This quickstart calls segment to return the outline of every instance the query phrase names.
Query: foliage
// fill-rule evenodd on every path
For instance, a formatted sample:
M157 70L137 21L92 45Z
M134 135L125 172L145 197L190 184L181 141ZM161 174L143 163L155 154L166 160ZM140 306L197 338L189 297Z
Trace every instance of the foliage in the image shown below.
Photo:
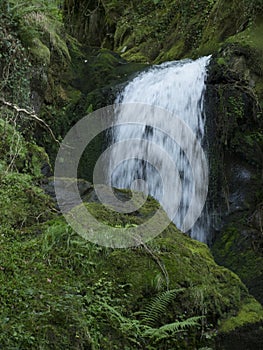
M41 165L48 161L46 154L39 147L32 143L26 142L22 135L16 129L16 128L5 120L0 119L0 149L1 153L0 172L0 189L1 225L0 232L4 234L18 229L22 229L36 222L41 222L49 217L52 208L50 200L34 182L41 176Z
M85 345L91 349L109 348L116 349L122 344L131 348L141 348L149 339L162 340L174 333L188 327L195 327L198 323L198 318L174 322L174 325L164 325L158 329L149 327L132 315L125 316L126 303L125 299L127 286L113 282L105 272L100 278L96 271L96 266L100 264L102 249L83 240L75 234L62 222L51 222L45 226L43 234L39 235L33 228L30 236L16 235L14 241L11 236L1 236L1 243L4 252L0 261L1 270L0 277L1 281L0 294L5 301L2 307L0 345L7 349L17 346L21 349L34 349L36 345L44 349L69 347L73 349L78 349ZM158 307L155 301L156 311Z
M19 104L23 107L26 106L29 101L30 95L30 91L29 80L31 65L28 59L25 49L22 45L17 35L16 27L12 19L5 15L5 13L0 13L0 59L1 63L0 76L1 77L0 84L0 90L1 96L5 95L11 102L15 102Z
M140 313L140 317L142 318L142 322L148 325L154 326L159 320L160 315L165 314L166 310L171 302L176 297L177 293L181 292L184 290L182 289L175 289L171 290L165 291L161 293L155 298L149 304L145 309L145 310Z
M62 30L62 15L59 7L60 1L35 0L27 1L20 0L18 1L9 0L8 5L8 13L11 17L19 26L18 31L24 46L29 48L30 51L34 58L39 60L41 63L48 64L50 52L55 51L55 53L66 60L70 60L70 57L66 43L63 39Z
M239 311L237 315L230 318L226 321L222 323L221 328L222 332L229 332L234 329L238 327L242 327L244 325L248 322L253 323L258 321L258 314L263 314L260 303L256 302L253 300L248 300L247 304L242 307L240 311Z
M1 177L6 173L11 171L25 173L32 176L35 180L42 177L41 168L44 165L49 165L49 160L44 150L32 141L30 142L26 141L22 133L17 130L17 124L23 125L23 118L21 122L19 116L14 116L14 114L8 110L2 109L2 117L6 119L0 119L0 125L1 129L0 134L0 142L1 162L0 171Z
M50 215L51 210L50 205L49 198L46 197L41 189L33 185L31 176L25 174L9 173L4 175L0 174L0 194L1 216L1 232L3 233L15 229L22 229L27 226L47 219ZM19 197L19 201L15 200Z
M210 331L207 327L201 328L202 319L208 317L217 319L218 315L211 305L207 303L208 313L201 318L199 308L193 308L194 304L198 305L198 298L191 292L193 287L180 288L180 284L186 283L187 278L180 277L173 271L176 282L172 279L174 289L158 293L150 287L149 274L151 279L159 268L143 248L116 251L97 246L81 238L60 218L56 218L51 221L36 225L11 230L2 231L0 241L2 252L0 259L0 297L5 302L1 304L0 344L5 350L19 346L20 350L40 348L100 349L104 348L113 349L125 348L130 349L195 349L195 344L206 345L212 344L210 338L198 338ZM162 249L159 258L164 259L170 274L174 265L181 259L185 270L187 276L198 261L197 272L191 272L193 284L200 282L200 268L208 269L204 265L208 263L212 272L204 287L205 298L209 300L218 294L218 306L231 314L241 306L242 319L246 309L253 310L253 299L249 299L250 307L236 299L234 289L240 297L240 288L243 288L238 279L225 270L216 266L209 255L205 258L200 255L203 245L193 241L174 230L172 235L155 242L155 254ZM253 321L259 319L260 307L253 315ZM16 201L22 204L23 196L18 191ZM174 258L175 251L180 255L180 259ZM243 289L244 297L248 296ZM122 261L119 255L124 256Z
M132 61L143 62L157 62L210 53L217 50L219 46L226 38L241 32L248 27L253 26L262 9L262 0L253 1L241 0L226 1L208 0L197 1L191 0L156 0L133 1L129 3L123 1L103 0L102 5L105 12L105 22L108 23L107 33L101 41L102 45L106 44L111 48L120 52L122 56ZM78 17L78 23L85 23L86 19L79 12ZM79 1L87 6L86 1Z

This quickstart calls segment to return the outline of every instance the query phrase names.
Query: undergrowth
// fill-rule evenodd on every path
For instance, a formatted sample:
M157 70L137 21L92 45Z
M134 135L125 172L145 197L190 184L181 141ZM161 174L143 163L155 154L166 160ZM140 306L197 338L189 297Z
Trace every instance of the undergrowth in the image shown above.
M77 235L63 222L57 221L36 226L25 232L17 231L10 234L2 234L0 243L3 253L0 260L0 295L3 302L1 307L0 338L0 345L6 349L35 349L36 345L40 349L63 349L67 348L76 349L118 349L122 347L128 349L151 349L159 344L165 348L165 344L178 336L187 336L189 329L199 327L200 317L196 316L176 320L168 324L159 324L162 315L173 301L181 290L171 290L162 293L151 302L140 314L133 312L126 313L127 303L125 299L127 293L127 286L111 280L110 276L105 272L99 276L96 272L104 255L109 253L105 248L101 248L82 239ZM152 313L147 314L150 308Z

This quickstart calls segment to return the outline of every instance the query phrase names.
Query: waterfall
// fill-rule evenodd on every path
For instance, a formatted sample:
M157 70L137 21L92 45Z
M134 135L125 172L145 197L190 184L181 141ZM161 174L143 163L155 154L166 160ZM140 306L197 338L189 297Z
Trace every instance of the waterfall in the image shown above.
M116 124L124 124L111 129L111 143L115 144L124 140L137 140L137 145L126 143L121 148L123 161L108 174L111 186L123 189L133 188L136 179L143 179L147 184L147 192L159 201L178 228L184 230L182 224L190 205L191 198L193 194L194 188L192 169L189 159L178 143L168 137L165 131L169 126L169 117L160 117L158 128L151 126L155 107L161 108L171 115L181 119L193 132L198 142L202 145L204 139L205 115L203 110L206 72L206 68L210 57L203 57L195 61L187 60L168 62L151 68L141 73L128 83L115 101L117 105L115 114ZM174 162L178 171L182 190L178 210L175 216L168 211L178 194L177 179L170 166L156 149L156 145L162 149ZM207 242L207 233L208 219L207 215L202 214L196 224L188 231L192 238ZM126 110L126 104L138 104L140 116L142 123L127 123L130 111ZM110 155L110 163L118 157L119 148L114 148ZM168 182L168 194L163 195L163 180ZM202 182L203 169L199 168L195 174ZM194 160L196 147L191 145L191 156ZM144 187L138 181L136 189L144 191ZM160 174L152 163L157 164L163 175ZM192 205L199 205L197 196ZM148 113L150 106L152 107L152 113Z

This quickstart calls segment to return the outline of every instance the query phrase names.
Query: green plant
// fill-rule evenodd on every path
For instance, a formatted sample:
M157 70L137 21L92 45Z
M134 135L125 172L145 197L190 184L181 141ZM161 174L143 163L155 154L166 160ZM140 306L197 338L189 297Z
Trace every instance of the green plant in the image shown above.
M105 311L105 316L112 321L111 324L116 323L116 329L120 330L123 337L127 337L132 344L135 344L141 348L142 344L145 344L146 349L151 349L151 346L160 343L164 344L166 340L170 339L172 337L176 337L175 335L189 328L198 326L201 317L193 317L176 321L174 322L165 324L155 328L153 325L160 320L161 317L176 294L182 290L171 290L160 294L151 302L147 305L143 311L136 314L141 316L139 320L132 317L129 318L122 315L118 309L111 306L107 303L103 302L98 303Z
M0 59L1 65L0 78L1 76L0 85L0 97L4 96L11 101L20 104L23 108L28 104L30 97L30 85L28 77L30 77L30 71L31 65L28 59L27 54L18 37L17 36L14 20L4 13L0 13Z
M36 13L43 12L49 16L54 17L55 17L59 20L63 19L62 18L62 15L60 9L62 5L62 1L58 0L31 0L27 1L23 0L7 0L6 5L7 13L12 14L10 15L18 20L18 21L26 15L34 12Z
M18 33L23 44L29 51L32 57L39 62L45 65L49 64L50 60L50 55L54 52L64 61L70 60L70 57L66 43L62 32L63 28L62 21L61 2L55 0L51 1L43 0L32 0L28 1L18 0L8 0L7 13L9 17L18 25Z
M182 289L176 289L165 291L161 293L150 302L148 306L145 307L144 311L143 311L139 313L143 324L150 326L154 326L159 322L161 315L165 314L166 311L169 305L174 299L178 293L182 292L184 289L180 288Z

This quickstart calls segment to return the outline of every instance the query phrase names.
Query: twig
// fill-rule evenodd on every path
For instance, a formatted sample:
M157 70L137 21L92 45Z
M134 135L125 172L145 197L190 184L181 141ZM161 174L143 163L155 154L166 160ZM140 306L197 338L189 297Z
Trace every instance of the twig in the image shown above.
M143 242L142 244L146 251L151 255L153 259L159 266L164 276L165 277L167 290L169 290L169 275L167 271L164 263L160 260L158 256L154 254L152 250Z
M160 260L158 256L154 254L154 253L140 237L136 235L135 239L137 243L141 243L140 244L153 259L157 264L160 268L164 276L165 277L167 290L169 290L169 275L167 271L164 263Z

